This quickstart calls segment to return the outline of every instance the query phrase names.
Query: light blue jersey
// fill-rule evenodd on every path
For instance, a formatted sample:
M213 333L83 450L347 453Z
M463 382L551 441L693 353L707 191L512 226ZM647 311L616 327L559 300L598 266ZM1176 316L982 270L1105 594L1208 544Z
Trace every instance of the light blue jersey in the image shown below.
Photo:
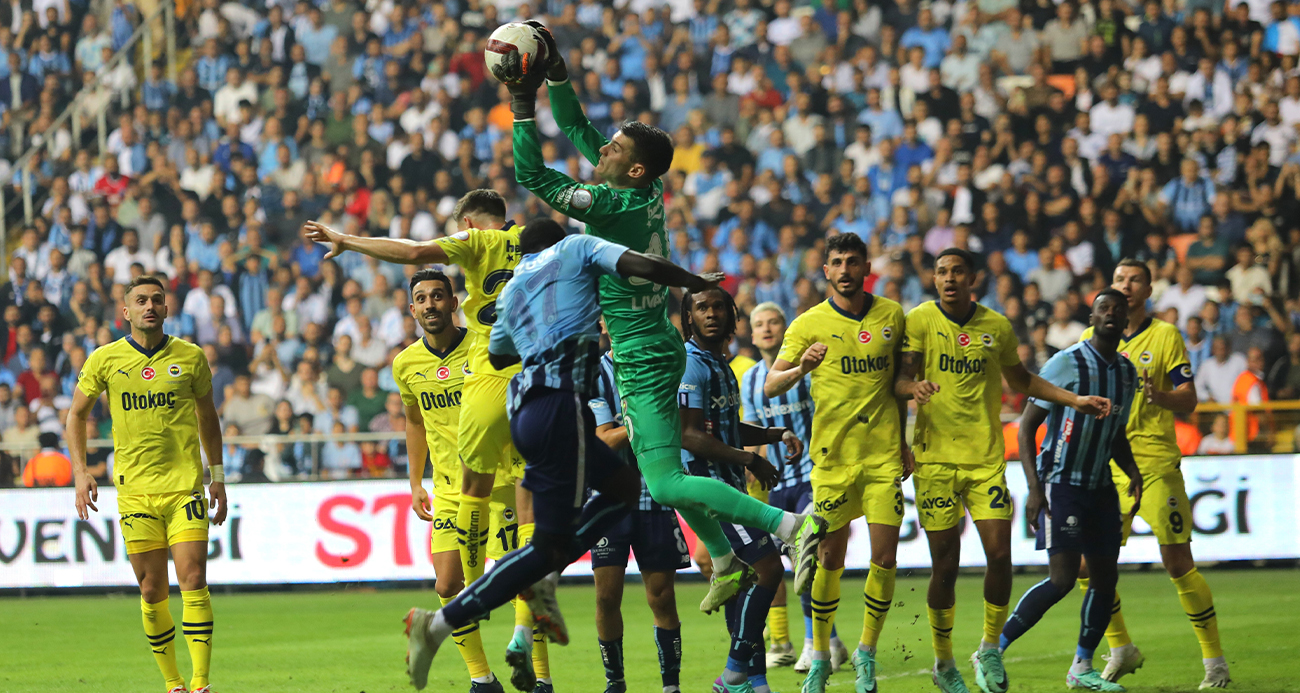
M531 388L538 387L572 391L588 400L596 396L600 355L600 310L597 279L603 275L617 275L617 261L628 249L623 246L585 235L571 235L541 252L525 255L515 269L513 277L497 299L498 322L493 327L489 345L489 353L521 356L523 370L512 378L507 401L508 412L512 415Z
M763 389L769 370L767 363L761 359L743 374L740 385L745 421L763 427L787 428L804 443L804 452L800 459L793 461L785 461L780 442L767 445L768 460L779 467L784 460L782 477L773 488L774 492L809 482L814 463L809 455L814 405L810 391L811 375L805 375L794 388L776 397L770 398L765 395Z
M1093 489L1113 484L1110 466L1112 443L1117 435L1122 435L1129 418L1137 383L1136 369L1128 359L1117 353L1112 361L1107 361L1092 345L1090 340L1085 340L1057 353L1041 368L1040 377L1061 388L1082 396L1100 396L1112 400L1111 414L1105 420L1083 414L1069 407L1034 399L1033 404L1050 412L1047 422L1047 434L1038 457L1038 469L1042 483L1059 483Z
M611 424L616 427L625 425L622 401L616 387L612 355L606 351L600 362L600 373L597 384L599 394L588 402L597 426ZM668 509L653 501L643 477L637 509L641 511L654 512L661 512ZM615 452L625 459L632 469L638 469L638 464L630 445Z
M728 361L699 346L694 339L686 343L687 357L686 369L678 391L679 408L701 409L704 414L706 431L725 444L736 449L742 449L740 421L741 400L738 383ZM720 463L697 457L683 447L681 454L683 464L691 475L712 477L743 492L747 484L744 467Z

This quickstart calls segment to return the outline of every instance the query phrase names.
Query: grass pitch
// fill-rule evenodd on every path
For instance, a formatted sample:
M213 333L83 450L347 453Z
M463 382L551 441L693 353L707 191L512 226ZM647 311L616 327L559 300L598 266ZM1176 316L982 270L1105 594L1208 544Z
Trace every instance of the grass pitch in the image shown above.
M437 606L436 596L430 591L353 589L331 591L213 595L216 631L212 681L220 693L371 693L407 690L401 619L411 605ZM0 599L0 693L92 691L96 693L141 693L164 690L142 632L137 595ZM1300 575L1290 570L1207 571L1234 680L1231 690L1270 693L1300 690ZM1170 693L1195 690L1203 674L1198 645L1167 576L1157 571L1121 574L1120 587L1132 636L1148 658L1144 669L1123 681L1132 691ZM934 691L927 670L932 658L924 609L926 577L903 574L880 646L881 691ZM1062 691L1079 626L1080 595L1076 590L1006 654L1013 692ZM594 593L590 586L562 587L560 598L574 642L568 647L551 646L552 667L557 692L601 693L604 689L603 670L595 644ZM705 592L702 582L678 585L679 610L683 621L683 691L706 692L724 664L727 642L721 615L705 616L695 608ZM651 618L639 583L628 584L624 604L627 677L630 691L657 693L660 687ZM980 578L960 578L954 642L968 685L975 686L966 658L979 641L982 618ZM439 693L468 690L465 668L450 642L435 661L428 690ZM858 640L862 614L860 577L845 579L838 621L844 641L852 648ZM505 674L502 655L514 621L508 608L483 625L484 642L496 672ZM774 691L797 692L801 678L785 667L769 674ZM831 690L853 691L851 668L831 677ZM1012 602L1042 576L1017 575ZM791 626L798 651L803 625L795 602L791 609ZM188 652L178 637L178 659L182 673L188 677ZM173 596L170 607L178 624L181 619L179 597Z

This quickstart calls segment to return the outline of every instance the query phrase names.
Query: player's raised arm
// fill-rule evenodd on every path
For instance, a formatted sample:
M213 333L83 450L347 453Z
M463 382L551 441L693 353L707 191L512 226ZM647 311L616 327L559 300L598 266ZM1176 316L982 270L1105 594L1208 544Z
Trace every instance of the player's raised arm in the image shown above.
M377 238L357 236L343 233L312 219L303 226L304 236L313 241L330 245L331 249L325 259L336 257L349 249L380 260L397 264L444 264L448 262L448 258L442 247L432 240L420 242L407 239Z
M1020 461L1026 478L1028 489L1026 504L1026 517L1031 527L1037 531L1039 523L1040 511L1046 510L1050 518L1050 512L1046 497L1038 476L1036 461L1038 450L1036 435L1039 428L1047 418L1049 411L1030 402L1026 406L1021 418L1018 435Z
M1081 396L1052 384L1040 377L1029 373L1022 362L1003 367L1003 374L1008 384L1016 391L1034 398L1069 407L1088 415L1104 418L1110 413L1111 403L1109 399L1097 396Z
M716 272L696 275L664 258L627 249L617 260L617 272L624 278L643 278L657 284L683 288L694 293L704 291L715 286L726 276L722 273Z
M87 436L87 420L97 398L88 396L80 387L75 387L74 393L65 428L65 436L72 466L75 486L75 500L78 517L83 520L90 519L88 510L97 512L97 483L93 476L88 472L86 458Z
M210 515L212 524L222 525L228 512L228 506L224 483L224 469L222 463L222 452L223 448L221 424L215 405L211 390L205 394L195 398L199 437L203 450L207 457L209 470L212 478L210 486L210 507L214 512Z
M598 162L601 149L610 142L590 123L570 82L565 61L549 29L537 21L525 22L538 30L546 44L549 60L545 76L552 113L559 128L593 166Z
M777 469L763 456L729 446L708 432L703 409L681 406L680 411L682 426L682 448L700 458L706 459L714 463L742 466L749 470L765 489L771 489L779 479ZM746 444L755 444L771 441L757 440Z
M423 486L422 481L428 453L428 446L422 413L418 404L404 404L406 422L405 439L407 444L409 477L412 496L411 504L414 512L422 520L429 522L433 521L429 496Z

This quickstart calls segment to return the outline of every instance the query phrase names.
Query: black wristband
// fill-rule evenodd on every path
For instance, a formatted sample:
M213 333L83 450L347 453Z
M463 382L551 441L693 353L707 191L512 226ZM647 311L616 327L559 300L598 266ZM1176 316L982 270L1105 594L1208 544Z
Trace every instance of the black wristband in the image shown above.
M536 99L535 95L512 95L510 109L516 121L523 120L531 120L536 118Z

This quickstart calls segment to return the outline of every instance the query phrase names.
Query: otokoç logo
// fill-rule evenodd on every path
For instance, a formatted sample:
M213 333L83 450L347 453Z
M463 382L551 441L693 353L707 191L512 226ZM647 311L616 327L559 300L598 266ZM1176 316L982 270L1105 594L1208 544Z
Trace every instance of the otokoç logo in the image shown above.
M177 399L175 392L164 392L156 393L151 391L146 393L140 394L125 392L121 394L121 405L123 411L142 410L158 408L175 408Z

